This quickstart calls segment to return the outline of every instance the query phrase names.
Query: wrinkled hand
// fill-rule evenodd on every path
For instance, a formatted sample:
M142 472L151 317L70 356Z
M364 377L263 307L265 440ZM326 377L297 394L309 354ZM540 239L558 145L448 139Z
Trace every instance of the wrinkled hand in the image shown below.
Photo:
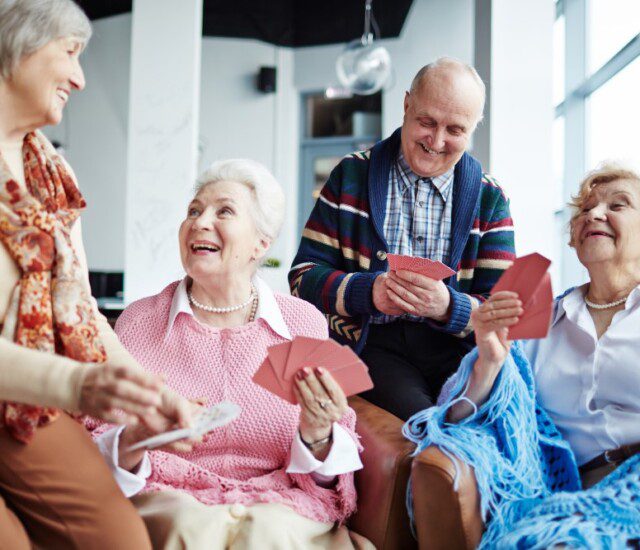
M471 314L471 322L473 326L479 356L478 360L481 365L500 367L505 361L510 349L511 342L507 339L509 327L516 324L519 317L523 312L522 304L516 292L502 291L494 294Z
M348 407L346 397L342 389L328 371L322 367L318 367L312 370L308 367L304 367L295 375L294 393L301 407L299 428L302 439L309 443L321 440L329 436L332 431L332 424L341 420Z
M79 408L84 413L109 422L120 423L137 424L139 419L153 413L157 407L162 404L161 391L163 383L159 377L131 367L115 365L108 363L90 364L85 367L81 386L79 400Z
M139 464L144 455L145 449L130 451L126 450L131 446L156 434L176 429L190 427L192 418L204 409L202 399L188 400L179 395L165 386L162 391L162 402L154 414L147 415L144 419L145 423L125 428L121 435L119 443L119 466L127 470L132 470ZM195 445L200 442L202 438L180 440L153 450L160 450L186 453L191 451Z
M387 315L401 315L406 312L389 298L389 288L387 284L389 273L385 273L376 277L373 285L372 296L374 307L381 313Z
M437 281L424 275L404 270L390 272L387 283L389 299L395 306L412 315L428 318L445 323L449 316L448 311L450 303L450 294L445 284L441 281Z

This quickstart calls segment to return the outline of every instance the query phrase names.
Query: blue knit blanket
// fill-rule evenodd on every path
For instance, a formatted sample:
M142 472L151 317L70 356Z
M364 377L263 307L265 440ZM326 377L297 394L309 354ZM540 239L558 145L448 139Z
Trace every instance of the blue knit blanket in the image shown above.
M416 455L429 445L436 445L451 458L457 468L456 487L461 463L473 466L481 498L481 511L487 527L479 548L503 549L526 548L543 549L558 545L574 548L605 549L628 548L632 540L640 538L640 455L628 460L615 471L589 490L581 490L579 475L573 453L546 413L537 403L531 368L520 344L516 342L496 381L488 400L469 417L456 424L446 423L447 411L462 398L478 353L475 349L464 358L458 371L446 384L438 406L419 412L407 421L403 430L406 437L417 444ZM411 495L409 490L407 502L412 519Z

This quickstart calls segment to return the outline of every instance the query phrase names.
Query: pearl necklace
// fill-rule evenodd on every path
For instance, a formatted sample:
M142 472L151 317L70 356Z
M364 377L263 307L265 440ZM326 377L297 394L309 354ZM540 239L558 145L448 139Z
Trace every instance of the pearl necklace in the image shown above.
M202 304L193 297L191 291L188 292L188 299L192 305L202 310L212 313L229 313L241 310L247 307L251 302L255 302L255 307L257 307L257 300L254 299L257 297L257 292L254 285L251 283L251 294L247 300L241 304L235 306L221 307L215 307Z
M628 297L628 295L618 300L609 303L603 304L597 304L590 301L585 294L584 300L588 307L598 310L602 310L612 308L617 306L625 302Z

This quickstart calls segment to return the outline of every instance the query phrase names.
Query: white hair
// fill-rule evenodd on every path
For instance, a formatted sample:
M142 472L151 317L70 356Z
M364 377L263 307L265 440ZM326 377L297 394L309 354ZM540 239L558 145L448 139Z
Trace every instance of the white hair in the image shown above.
M415 93L422 83L423 79L427 78L428 73L434 69L450 68L456 70L468 73L476 83L481 93L483 110L486 97L486 87L478 73L474 67L454 58L448 57L441 57L432 62L422 67L417 73L412 81L410 89L410 93Z
M217 182L228 181L237 182L246 186L251 190L255 207L252 213L258 230L271 241L276 238L283 224L285 209L285 197L280 185L268 169L258 162L248 159L228 159L214 162L199 177L194 191L195 195L206 186Z
M79 39L84 47L91 36L92 31L90 22L83 10L72 0L0 0L0 79L8 78L23 57L32 53L54 40L59 38L72 37Z

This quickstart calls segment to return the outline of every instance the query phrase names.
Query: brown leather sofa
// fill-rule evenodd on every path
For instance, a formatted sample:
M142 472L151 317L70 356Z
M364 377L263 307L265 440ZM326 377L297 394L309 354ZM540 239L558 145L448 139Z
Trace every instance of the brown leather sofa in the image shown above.
M414 513L420 550L469 550L477 547L484 531L484 525L480 512L480 498L473 469L460 462L460 473L458 491L454 489L455 468L453 462L438 447L430 446L413 459L411 477Z
M403 437L401 431L403 422L393 415L359 397L351 397L348 402L358 415L356 428L364 448L361 457L364 468L356 473L355 482L358 495L358 512L349 520L349 528L371 541L378 550L410 550L418 546L411 533L405 503L406 489L410 474L414 445Z

